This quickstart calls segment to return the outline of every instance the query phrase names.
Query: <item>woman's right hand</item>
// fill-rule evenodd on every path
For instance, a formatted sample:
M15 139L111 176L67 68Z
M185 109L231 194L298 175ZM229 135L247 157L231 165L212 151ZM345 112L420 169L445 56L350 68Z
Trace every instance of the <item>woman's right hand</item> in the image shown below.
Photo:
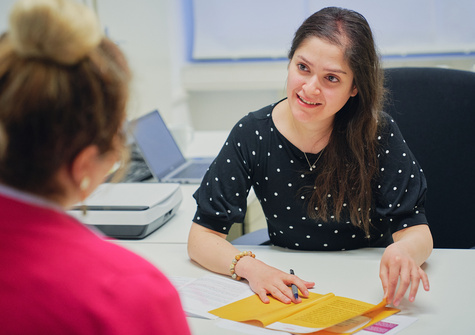
M276 299L288 304L292 302L299 303L302 301L299 295L297 299L292 295L291 284L295 284L297 286L303 297L308 297L309 293L308 289L314 287L315 283L305 281L294 275L282 271L270 266L255 258L249 257L242 257L236 265L236 274L248 280L250 287L260 298L262 302L266 303L270 302L268 295L272 295Z

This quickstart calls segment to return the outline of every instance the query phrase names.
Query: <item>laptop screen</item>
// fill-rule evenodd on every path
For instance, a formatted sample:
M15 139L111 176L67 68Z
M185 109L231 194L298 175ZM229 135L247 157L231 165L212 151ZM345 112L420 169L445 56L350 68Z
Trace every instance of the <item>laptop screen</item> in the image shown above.
M155 110L130 122L130 130L143 156L154 176L159 180L186 162L186 160L180 150L172 135L163 120L158 111Z

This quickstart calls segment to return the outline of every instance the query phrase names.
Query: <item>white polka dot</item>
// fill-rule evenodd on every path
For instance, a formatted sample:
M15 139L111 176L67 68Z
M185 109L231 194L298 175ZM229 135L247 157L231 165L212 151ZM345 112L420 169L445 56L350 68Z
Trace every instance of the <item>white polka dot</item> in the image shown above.
M296 244L294 245L298 247L299 245L299 243L294 243Z
M393 190L396 191L397 189L397 187L393 187Z
M355 238L357 236L354 234L353 233L352 238Z
M274 214L274 218L277 218L278 217L277 214Z
M236 193L236 196L239 197L239 193Z
M278 193L276 192L275 191L274 196L278 196Z
M255 157L256 153L255 151L254 151L252 151L252 155L254 155Z
M293 226L289 226L289 229L293 229L294 227Z
M235 181L237 179L235 177L231 177L231 180Z
M288 183L288 187L292 187L292 183Z
M289 210L292 208L289 206L287 206L286 209Z
M279 172L281 171L280 168L277 168L276 171Z
M325 244L322 245L325 247L327 247L329 245L325 243Z
M306 236L307 240L308 239L312 237L309 235Z
M305 217L300 218L303 220L304 220L308 219Z
M337 234L338 232L338 230L334 230L334 233Z

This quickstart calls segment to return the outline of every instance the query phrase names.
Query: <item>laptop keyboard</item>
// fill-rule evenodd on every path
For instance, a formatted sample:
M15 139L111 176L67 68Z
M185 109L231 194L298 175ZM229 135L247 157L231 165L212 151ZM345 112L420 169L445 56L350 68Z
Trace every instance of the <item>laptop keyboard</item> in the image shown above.
M174 178L196 178L197 176L202 177L206 172L209 166L209 163L201 163L193 162L195 163L189 165L174 176Z

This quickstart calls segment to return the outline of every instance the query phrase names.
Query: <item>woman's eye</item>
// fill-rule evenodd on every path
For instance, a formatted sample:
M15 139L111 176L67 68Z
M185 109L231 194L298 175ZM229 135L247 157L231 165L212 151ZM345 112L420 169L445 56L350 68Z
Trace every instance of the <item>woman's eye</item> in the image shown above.
M333 76L328 76L327 78L330 82L335 83L339 81L337 77Z
M302 64L299 64L297 65L299 70L303 71L307 71L307 67L306 66Z

